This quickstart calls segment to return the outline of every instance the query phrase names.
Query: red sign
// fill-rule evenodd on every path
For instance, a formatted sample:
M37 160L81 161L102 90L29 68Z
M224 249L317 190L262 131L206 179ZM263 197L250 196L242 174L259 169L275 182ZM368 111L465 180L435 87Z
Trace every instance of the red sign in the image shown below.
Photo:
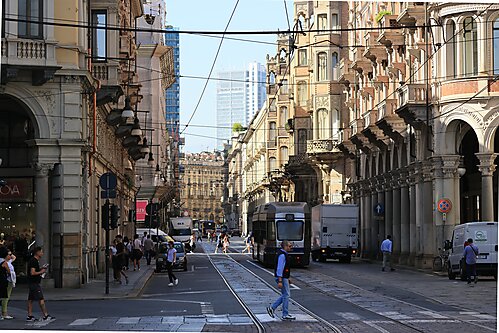
M438 211L442 213L449 213L452 208L452 204L450 200L445 198L438 201L437 207Z
M136 203L136 221L141 222L145 221L146 212L146 208L149 202L148 200L137 200Z
M6 181L6 185L0 187L0 202L34 202L33 178L9 178L1 177Z

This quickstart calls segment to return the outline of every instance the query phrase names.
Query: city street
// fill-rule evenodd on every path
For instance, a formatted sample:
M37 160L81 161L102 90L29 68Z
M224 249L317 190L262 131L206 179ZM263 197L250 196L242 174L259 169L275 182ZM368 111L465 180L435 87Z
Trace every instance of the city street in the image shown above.
M168 277L166 273L153 274L134 297L107 299L97 296L93 300L90 294L86 299L51 299L47 295L47 303L50 313L57 318L49 322L25 323L25 302L20 299L11 301L10 311L17 319L2 322L2 329L82 330L157 331L278 332L288 330L304 332L451 332L462 329L478 332L496 332L496 283L493 279L483 277L476 286L470 287L460 280L450 281L446 277L409 269L399 268L394 272L381 272L379 265L357 260L348 265L335 262L319 263L313 262L308 269L292 269L292 279L290 312L298 318L292 322L273 319L267 315L265 307L278 296L272 272L253 261L250 255L239 253L243 248L242 240L234 238L231 243L230 254L214 254L214 243L199 243L196 253L188 255L189 263L188 271L175 272L180 281L177 287L167 287Z

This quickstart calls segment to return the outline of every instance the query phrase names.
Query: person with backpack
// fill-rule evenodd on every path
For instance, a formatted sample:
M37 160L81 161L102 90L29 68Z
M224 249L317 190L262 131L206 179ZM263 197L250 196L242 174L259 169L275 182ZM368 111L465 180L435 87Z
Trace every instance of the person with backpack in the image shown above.
M275 267L274 273L278 288L281 290L281 295L274 303L267 307L267 311L269 315L273 318L275 317L275 311L282 303L282 320L293 320L297 318L289 314L288 310L290 294L290 286L291 282L290 277L290 260L288 254L292 249L292 243L286 239L281 242L281 249L279 249L276 256Z
M471 285L471 276L475 277L474 278L474 283L476 284L478 280L478 277L476 273L476 263L477 257L479 253L479 250L477 246L473 244L473 240L474 239L470 238L467 240L468 244L464 249L463 257L465 262L466 262L467 282L468 285Z

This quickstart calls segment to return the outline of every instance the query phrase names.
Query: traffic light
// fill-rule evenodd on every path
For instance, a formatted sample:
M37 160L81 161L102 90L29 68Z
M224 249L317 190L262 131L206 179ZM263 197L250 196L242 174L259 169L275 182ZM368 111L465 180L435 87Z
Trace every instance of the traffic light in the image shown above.
M110 225L111 229L116 229L118 226L119 214L120 209L117 205L113 204L114 205L111 205L110 213L111 213L110 221Z
M101 218L102 228L106 230L109 230L109 221L110 205L107 201L102 207L101 212Z

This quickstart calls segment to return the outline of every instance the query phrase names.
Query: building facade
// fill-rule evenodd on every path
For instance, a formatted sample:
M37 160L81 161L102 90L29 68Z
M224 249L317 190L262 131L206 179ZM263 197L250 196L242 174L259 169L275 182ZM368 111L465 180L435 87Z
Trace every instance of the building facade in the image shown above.
M224 218L221 200L224 194L224 188L225 162L222 152L217 151L213 152L187 153L182 163L184 168L183 181L181 188L181 194L180 211L183 216L189 216L195 220L209 220L219 224L223 224Z

